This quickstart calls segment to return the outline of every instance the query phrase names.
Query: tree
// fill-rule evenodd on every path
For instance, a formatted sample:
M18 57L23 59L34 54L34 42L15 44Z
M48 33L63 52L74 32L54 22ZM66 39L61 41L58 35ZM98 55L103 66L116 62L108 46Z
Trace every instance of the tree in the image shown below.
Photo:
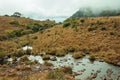
M22 14L18 12L14 12L13 15L10 16L17 17L21 17Z

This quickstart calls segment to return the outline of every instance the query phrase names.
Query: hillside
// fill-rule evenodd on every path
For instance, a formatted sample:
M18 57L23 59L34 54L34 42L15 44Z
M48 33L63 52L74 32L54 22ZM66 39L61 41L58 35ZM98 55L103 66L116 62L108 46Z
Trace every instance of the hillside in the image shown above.
M57 57L63 56L69 53L70 54L75 58L80 58L86 55L88 55L90 60L94 60L103 61L116 65L120 66L120 16L106 17L86 18L70 18L61 23L58 24L52 21L46 20L48 21L38 21L30 19L22 18L9 17L5 17L1 16L0 19L0 55L1 57L10 56L15 56L20 57L24 55L31 55L29 54L36 55L40 55L44 58L42 59L49 59L49 56L59 56ZM33 49L31 50L27 50L26 52L21 49L21 48L26 45L28 45L33 47ZM17 25L16 23L11 24L11 21L17 21ZM41 53L44 51L46 53L45 55Z
M120 53L119 55L120 49L119 51L120 45L120 31L119 33L120 27L120 17L118 16L114 17L107 17L89 18L75 18L77 19L71 18L63 22L63 24L61 24L55 25L55 26L45 30L41 31L38 32L38 31L31 33L24 34L19 37L19 36L12 39L13 40L9 39L4 41L0 41L1 47L8 49L10 45L11 50L10 48L8 51L10 55L11 54L15 52L13 52L12 51L14 51L21 46L28 45L32 45L33 47L33 53L36 54L40 53L42 51L53 51L58 49L60 51L66 50L67 48L74 49L74 48L76 49L72 51L75 52L81 52L86 53L86 52L90 53L90 55L99 57L110 63L115 63L115 64L120 61L119 59ZM20 18L21 19L5 17L3 20L1 16L0 24L1 22L2 24L0 27L1 35L4 35L3 31L4 32L9 29L13 30L14 29L18 28L18 31L21 27L24 29L23 25L28 24L33 22L34 23L38 22L39 23L43 23L41 22L28 19ZM8 23L13 20L14 19L18 20L20 24L23 24L17 27L15 26ZM17 39L17 43L15 42ZM15 48L16 46L16 49L13 49ZM12 42L12 47L11 45ZM19 46L17 45L20 44ZM4 46L7 45L9 46ZM13 46L14 48L12 49ZM110 60L113 59L112 61ZM3 22L4 20L4 24ZM53 26L53 23L52 24ZM112 55L114 56L111 56Z

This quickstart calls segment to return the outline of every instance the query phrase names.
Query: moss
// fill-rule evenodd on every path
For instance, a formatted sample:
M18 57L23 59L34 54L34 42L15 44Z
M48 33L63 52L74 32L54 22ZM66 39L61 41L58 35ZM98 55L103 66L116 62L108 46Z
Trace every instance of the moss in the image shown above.
M77 59L81 58L86 54L79 52L74 52L72 55L73 58Z

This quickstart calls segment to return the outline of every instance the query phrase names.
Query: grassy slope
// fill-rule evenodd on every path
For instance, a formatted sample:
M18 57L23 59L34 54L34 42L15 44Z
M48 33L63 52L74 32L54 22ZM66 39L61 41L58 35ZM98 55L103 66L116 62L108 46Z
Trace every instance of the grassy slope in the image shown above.
M38 54L40 53L40 51L48 51L56 50L62 52L62 50L65 50L70 48L71 47L73 48L75 52L88 53L90 53L90 57L93 58L102 59L107 62L111 63L116 64L120 61L120 23L120 16L115 16L117 17L107 17L89 18L83 18L69 19L67 20L62 24L55 25L54 27L47 29L42 32L38 32L31 34L29 34L29 40L28 40L26 35L24 35L20 37L17 38L18 43L22 45L26 44L28 41L33 47L33 53ZM0 30L2 35L5 29L11 28L15 28L14 27L9 24L9 20L10 21L18 18L4 17L0 17ZM18 44L15 43L15 41L5 40L7 41L2 41L0 42L1 46L7 49L7 48L12 47L11 51L7 51L10 52L15 51L17 48ZM34 20L32 20L21 18L17 20L21 22L19 23L25 23L23 24L34 22ZM63 24L66 24L64 23L68 23L72 24L70 25L65 28L63 28ZM37 36L37 39L33 39L34 36ZM13 44L14 42L15 46L11 45L13 46L10 46L11 43ZM80 21L83 20L85 21ZM5 27L7 28L2 28ZM8 45L9 45L9 46L5 46Z

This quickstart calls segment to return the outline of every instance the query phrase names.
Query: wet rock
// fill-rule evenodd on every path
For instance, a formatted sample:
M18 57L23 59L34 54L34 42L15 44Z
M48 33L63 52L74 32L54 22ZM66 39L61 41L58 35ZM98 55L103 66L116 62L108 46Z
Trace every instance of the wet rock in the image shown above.
M67 59L65 58L62 60L65 62L67 62Z
M90 77L94 79L95 78L97 77L97 73L91 73Z
M100 70L95 71L98 73L99 73L102 71Z
M82 75L83 72L73 72L74 77L75 76L80 75Z
M107 76L111 77L111 74L114 72L110 69L107 69L106 74L107 72Z
M101 80L107 80L106 77L107 76L103 76L102 75Z
M50 56L50 60L55 61L57 60L57 58L52 56L51 58Z
M117 65L120 66L120 62L118 62Z

